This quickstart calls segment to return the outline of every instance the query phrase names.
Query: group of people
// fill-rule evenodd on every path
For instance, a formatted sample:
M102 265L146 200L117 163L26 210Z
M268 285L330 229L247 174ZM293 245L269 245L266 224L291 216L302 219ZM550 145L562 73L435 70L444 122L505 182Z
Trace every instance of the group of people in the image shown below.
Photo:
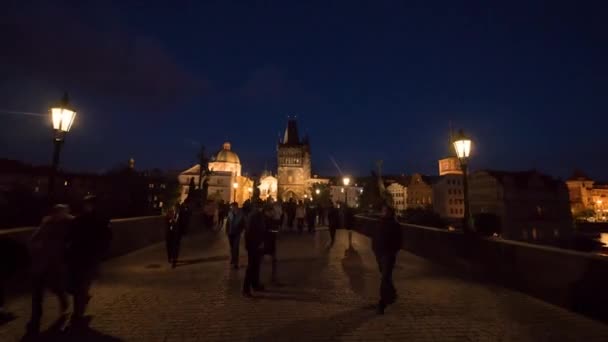
M232 203L228 212L226 222L226 233L228 237L230 252L230 264L233 269L239 269L239 249L241 236L244 232L248 263L243 283L242 294L247 297L252 297L252 291L264 291L264 287L260 280L260 268L263 256L270 255L272 263L272 282L277 282L277 269L276 244L277 234L283 225L285 217L281 202L263 201L246 201L241 209L237 203ZM393 273L397 254L401 247L401 229L395 217L395 210L390 205L383 205L380 225L371 232L372 247L381 276L380 297L377 307L377 312L382 315L387 307L397 300L397 295L393 280ZM352 226L354 218L351 211L346 208L337 208L332 206L328 213L329 232L331 241L329 246L333 246L337 229L343 227L348 228ZM349 238L353 235L349 234Z
M277 283L276 237L278 232L279 224L274 206L268 203L266 204L260 201L247 201L241 209L236 202L232 204L227 216L226 225L226 233L228 237L230 252L230 262L233 269L239 269L239 252L241 235L245 231L245 247L247 251L247 256L248 262L242 291L243 295L248 297L252 296L252 291L263 291L264 287L260 281L260 268L263 257L268 254L271 258L272 272L272 282Z
M71 327L86 325L85 314L86 308L91 297L90 292L91 284L97 272L99 265L109 248L112 237L108 219L99 213L96 209L96 196L88 196L84 198L82 214L72 217L69 206L58 204L53 207L50 214L43 218L42 222L31 237L28 247L31 263L32 287L32 301L31 318L27 325L27 332L34 335L39 333L42 315L44 292L49 290L56 295L59 301L61 317L67 319L69 304L68 293L73 297L73 311L71 317Z

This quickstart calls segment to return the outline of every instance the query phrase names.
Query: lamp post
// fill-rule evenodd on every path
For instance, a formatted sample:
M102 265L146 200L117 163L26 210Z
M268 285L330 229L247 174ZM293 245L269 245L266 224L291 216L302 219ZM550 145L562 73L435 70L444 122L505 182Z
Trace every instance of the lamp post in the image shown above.
M317 188L315 191L316 195L319 195L320 193L320 189Z
M238 182L234 182L233 185L234 190L233 192L233 196L234 202L237 202L237 198L236 195L237 197Z
M462 130L460 130L457 135L453 142L454 149L459 160L463 173L463 183L464 205L463 230L465 233L470 231L470 213L468 191L468 160L470 155L471 149L471 139L466 136Z
M342 181L343 181L344 189L344 203L346 208L348 206L347 202L347 198L348 188L347 188L350 183L350 178L348 177L344 177Z
M65 138L73 123L76 115L75 111L69 107L69 100L67 92L66 92L57 106L50 108L50 112L53 129L53 145L54 143L52 162L51 168L49 176L48 193L49 199L52 203L54 200L54 196L55 180L60 158L60 154Z

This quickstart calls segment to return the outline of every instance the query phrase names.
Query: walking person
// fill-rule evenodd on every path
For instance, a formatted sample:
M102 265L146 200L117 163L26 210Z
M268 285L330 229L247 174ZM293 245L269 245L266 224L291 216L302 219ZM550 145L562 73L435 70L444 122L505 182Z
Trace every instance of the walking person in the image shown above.
M179 238L180 239L179 235L180 205L176 203L175 207L170 209L167 214L166 219L166 230L165 234L168 263L175 269L177 261L178 255Z
M306 208L303 202L301 201L300 201L297 206L295 215L297 223L297 229L300 234L303 232L304 223L306 216Z
M396 257L401 247L401 228L396 220L394 209L385 203L382 209L382 216L380 225L372 233L372 247L381 274L380 299L377 308L378 314L384 314L385 308L396 301L397 295L395 287L393 283L393 271L396 261Z
M276 243L278 231L278 226L276 225L275 214L274 209L272 205L269 205L264 208L265 230L264 234L263 253L262 257L268 254L271 258L271 279L272 283L276 284L278 283L277 274Z
M336 232L340 225L340 217L339 210L331 204L330 205L328 212L328 227L331 241L330 242L330 246L334 246L335 240Z
M277 232L282 229L284 213L283 212L283 206L280 200L278 201L277 201L272 204L273 210L273 217L274 223L273 227Z
M230 263L233 269L239 269L239 254L241 234L242 234L245 225L245 221L243 213L238 207L238 203L233 202L230 210L227 215L226 226L226 231L228 238L229 242L230 254Z
M293 229L294 229L294 223L296 214L296 210L297 204L293 198L290 198L288 202L286 203L287 223L287 230L289 231Z
M80 216L76 217L68 235L68 239L67 260L70 284L69 288L72 293L74 302L74 311L72 315L72 326L77 327L86 324L84 315L90 298L89 291L92 283L97 273L100 263L107 252L109 248L112 237L112 233L109 226L109 220L97 211L97 196L89 195L85 197L83 205L83 212Z
M210 230L214 230L214 224L215 206L213 201L208 199L203 208L203 222L204 228Z
M310 203L306 208L306 217L308 232L312 234L315 232L315 224L317 213L317 207L312 203Z
M220 232L221 230L224 226L227 217L231 209L231 205L228 204L223 201L225 200L221 200L219 204L218 213L218 224L220 228Z
M189 228L191 219L192 213L190 206L191 201L187 200L180 204L178 208L179 210L179 217L177 221L180 235L179 236L180 238L187 233Z
M260 273L260 267L262 252L262 246L264 242L265 235L265 224L261 206L258 201L254 201L251 205L251 209L248 208L244 211L248 212L245 234L245 244L248 256L248 263L244 281L242 293L247 297L251 297L252 295L251 291L263 291L264 287L260 283L259 277Z
M5 287L11 277L12 277L21 269L27 267L30 258L27 248L24 244L10 238L2 236L0 239L0 263L0 325L6 323L15 319L17 317L5 307Z
M27 334L36 335L40 332L40 325L43 312L43 305L44 293L47 288L57 296L60 306L60 317L66 320L69 306L66 290L67 284L67 268L65 256L66 248L66 240L73 218L69 213L69 208L65 205L56 205L52 210L51 214L43 219L41 225L34 233L30 241L29 247L32 263L31 267L33 288L31 318L27 325Z

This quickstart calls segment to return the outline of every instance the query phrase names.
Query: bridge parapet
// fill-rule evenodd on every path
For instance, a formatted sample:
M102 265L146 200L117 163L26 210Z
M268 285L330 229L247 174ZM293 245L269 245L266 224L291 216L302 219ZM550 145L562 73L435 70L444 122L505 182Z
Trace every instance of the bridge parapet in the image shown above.
M401 223L403 230L402 248L412 253L441 264L453 269L457 269L479 279L492 281L504 286L520 291L552 303L587 315L608 322L608 257L602 255L575 251L509 240L481 237L434 228ZM355 221L355 229L368 236L379 223L377 218L358 215Z

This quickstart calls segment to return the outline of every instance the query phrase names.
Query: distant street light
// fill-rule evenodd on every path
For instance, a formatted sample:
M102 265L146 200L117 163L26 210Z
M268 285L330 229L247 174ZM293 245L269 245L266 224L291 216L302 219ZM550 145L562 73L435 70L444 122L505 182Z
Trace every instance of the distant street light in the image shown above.
M234 192L233 190L234 197L233 195L234 201L235 203L237 200L236 193L237 195L237 191L239 184L238 186L238 182L234 182L233 184Z
M316 195L319 195L320 193L320 189L317 188L315 191Z
M460 162L461 168L463 172L463 183L464 203L463 232L469 232L470 228L470 209L468 191L468 162L471 150L471 139L466 136L462 130L460 130L454 140L453 145L457 156Z
M344 202L345 208L348 206L347 202L347 198L348 188L347 188L350 183L350 178L348 177L344 177L342 181L345 188L344 189L344 194L345 194L344 198Z
M53 127L53 141L54 145L51 169L49 175L48 194L51 204L54 200L55 179L59 164L61 148L65 140L65 137L71 128L77 112L69 107L69 100L67 92L66 92L57 106L50 108L51 119Z

